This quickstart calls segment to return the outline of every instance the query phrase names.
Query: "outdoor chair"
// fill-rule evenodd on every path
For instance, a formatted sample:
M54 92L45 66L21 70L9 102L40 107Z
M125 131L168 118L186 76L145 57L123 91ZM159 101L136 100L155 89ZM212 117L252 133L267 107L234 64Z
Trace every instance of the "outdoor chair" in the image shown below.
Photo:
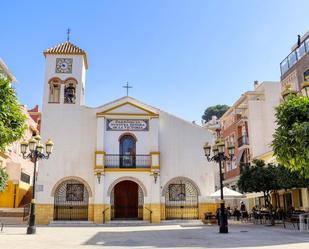
M284 228L286 228L286 224L288 223L293 225L293 228L295 228L295 223L298 230L300 229L299 224L300 220L299 219L299 214L291 214L293 215L288 216L284 219L283 220L283 224Z

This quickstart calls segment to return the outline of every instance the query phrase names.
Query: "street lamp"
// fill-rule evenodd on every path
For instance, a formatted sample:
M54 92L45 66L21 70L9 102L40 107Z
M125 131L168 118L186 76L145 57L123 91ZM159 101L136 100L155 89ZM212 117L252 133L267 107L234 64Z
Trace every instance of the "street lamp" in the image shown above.
M220 227L219 232L222 233L228 233L227 218L225 211L224 197L223 194L223 181L222 166L222 162L224 161L228 161L232 160L235 152L234 153L235 148L233 144L229 144L227 148L228 150L228 154L226 157L225 152L225 144L224 142L219 140L212 147L207 143L205 144L203 148L205 153L205 155L208 161L214 161L218 163L219 164L220 180L220 188L221 194L219 224L220 222ZM211 156L211 148L213 152L213 156Z
M159 174L160 176L160 171L157 169L152 170L152 173L149 175L151 175L155 178L154 179L155 184L156 184Z
M27 234L35 234L36 232L35 219L35 193L36 175L37 161L43 159L48 159L50 155L52 152L53 146L53 142L49 139L45 144L45 150L46 154L44 154L44 146L40 143L41 137L37 135L31 138L28 142L23 140L20 144L21 152L23 156L24 159L30 159L34 162L33 181L31 206L30 211L30 215L29 224L27 230ZM29 151L28 153L28 149L29 147Z
M291 85L286 85L284 88L284 90L281 94L284 100L286 100L291 96L297 96L297 92L296 91L292 89Z
M301 90L302 95L305 97L309 97L309 81L304 81L306 82L303 82Z

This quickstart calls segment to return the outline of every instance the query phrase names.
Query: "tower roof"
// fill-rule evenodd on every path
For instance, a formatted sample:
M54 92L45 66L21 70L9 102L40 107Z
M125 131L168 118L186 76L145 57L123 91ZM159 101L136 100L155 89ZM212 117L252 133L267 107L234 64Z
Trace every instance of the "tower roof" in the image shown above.
M47 49L43 52L45 58L47 54L66 54L79 55L83 55L85 65L86 69L88 69L87 56L85 50L82 49L68 41L67 41Z

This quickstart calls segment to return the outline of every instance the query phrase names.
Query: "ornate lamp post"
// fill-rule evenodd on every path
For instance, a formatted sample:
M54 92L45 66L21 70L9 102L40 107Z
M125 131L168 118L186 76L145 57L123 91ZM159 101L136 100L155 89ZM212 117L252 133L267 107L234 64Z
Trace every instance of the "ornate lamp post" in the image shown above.
M221 195L219 219L220 227L219 232L222 233L228 233L227 218L226 211L225 213L225 208L223 192L223 181L222 166L222 162L225 161L232 160L232 159L234 155L234 145L230 144L228 147L228 156L225 155L225 143L222 141L217 141L215 145L212 146L213 156L211 156L211 146L207 143L205 144L203 148L205 153L205 155L208 161L214 161L218 163L219 164L220 180L220 187Z
M30 215L29 224L27 230L27 234L35 234L36 232L35 219L35 193L36 175L37 161L41 159L48 159L50 155L52 152L53 146L53 142L49 139L45 144L45 148L46 154L44 154L44 147L40 142L41 139L39 135L37 135L33 137L28 141L29 142L25 141L21 142L21 152L23 156L24 159L30 159L34 162L33 181L32 198L30 211ZM28 146L29 148L29 153L28 150Z

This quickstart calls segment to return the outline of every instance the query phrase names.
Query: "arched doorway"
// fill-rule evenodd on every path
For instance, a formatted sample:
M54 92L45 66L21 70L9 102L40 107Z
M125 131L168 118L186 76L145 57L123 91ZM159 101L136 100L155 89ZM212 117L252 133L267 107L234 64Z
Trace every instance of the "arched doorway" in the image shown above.
M185 178L177 178L169 183L164 189L165 203L165 211L166 219L198 219L198 190L194 184L190 181Z
M88 220L88 210L89 194L84 184L77 180L73 179L69 180L63 182L56 188L54 198L54 220Z
M119 141L119 145L120 163L120 167L125 168L131 168L135 167L136 144L136 139L132 135L126 134L121 137Z
M144 195L142 190L136 182L128 180L124 180L116 184L111 193L112 219L143 219L143 203Z

